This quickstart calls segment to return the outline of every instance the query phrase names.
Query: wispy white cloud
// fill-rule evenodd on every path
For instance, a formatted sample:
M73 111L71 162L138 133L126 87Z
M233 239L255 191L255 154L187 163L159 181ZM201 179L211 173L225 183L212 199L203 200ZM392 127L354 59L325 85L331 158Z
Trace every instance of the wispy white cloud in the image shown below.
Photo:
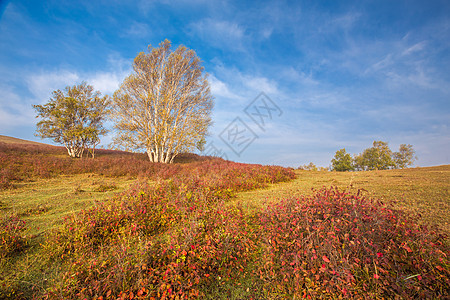
M291 66L282 68L281 69L279 73L282 80L288 81L290 82L294 82L300 85L309 87L316 86L320 83L319 80L315 79L311 73L308 74L304 72L296 70Z
M108 66L106 71L100 70L96 72L88 73L80 72L76 70L43 70L30 74L26 79L27 86L33 97L37 102L42 103L47 102L53 91L59 89L63 89L67 86L71 86L85 81L93 86L95 90L99 90L103 94L112 94L119 86L123 79L131 72L131 62L116 55L110 55L108 58Z
M281 92L278 87L277 81L273 78L248 72L244 72L235 67L228 67L220 62L216 62L214 69L213 75L216 80L220 80L232 94L237 95L236 99L240 99L242 100L250 98L262 92L272 95L279 95Z
M362 16L361 12L353 11L349 11L342 14L334 15L332 16L325 14L321 16L322 20L320 20L322 24L319 24L318 31L321 33L333 33L341 31L347 32L357 25Z
M129 27L125 29L124 33L122 33L122 36L129 37L137 37L141 38L150 36L151 31L149 25L146 23L133 21Z
M27 80L28 88L32 94L37 104L38 103L46 103L52 94L52 92L59 89L62 90L67 86L71 86L85 81L103 94L111 94L117 89L124 78L125 74L114 71L108 72L102 72L102 71L90 74L77 73L76 71L64 70L60 70L56 71L42 71L36 74L31 74Z
M419 42L406 49L402 52L402 55L409 55L415 52L423 51L426 46L427 42L426 41L422 41L420 42Z
M120 74L113 72L100 72L102 73L97 73L93 75L89 78L88 83L93 85L95 89L101 91L103 95L104 94L109 94L111 95L114 91L118 89L123 79L123 78Z
M92 84L96 90L99 90L103 94L107 94L112 95L113 92L118 89L124 78L130 74L132 69L132 62L129 60L124 58L117 54L112 54L107 58L108 66L106 71L99 71L92 74L87 74L88 79L88 83Z
M448 90L444 87L439 85L435 78L421 66L415 66L411 71L407 72L402 71L398 70L387 71L385 74L388 80L387 85L398 89L399 88L403 89L407 86L416 88L418 87L428 89L441 89Z
M0 106L0 131L5 132L6 129L17 127L22 127L29 126L35 124L35 112L30 105L21 104L15 107L18 109L13 110L9 107Z
M42 103L47 102L51 95L52 91L65 88L65 86L77 84L80 80L80 76L77 72L65 70L59 70L55 71L41 71L37 73L30 75L26 80L28 88L38 103Z
M34 120L35 114L30 103L26 101L24 102L19 95L15 92L11 90L11 88L5 85L0 85L2 93L0 104L0 132L6 132L7 129L19 126L28 126L34 124Z
M403 91L407 93L412 90L425 89L438 91L442 93L448 93L447 87L450 83L443 76L438 65L441 64L437 50L430 45L434 43L431 38L424 39L423 34L411 32L401 39L369 40L359 40L352 37L346 48L342 53L338 52L332 54L328 56L327 66L333 71L359 79L370 80L385 90L400 92ZM384 90L382 89L376 93L379 94ZM433 41L436 43L440 43L440 41Z
M156 4L161 4L178 8L185 5L191 6L196 5L214 5L213 1L207 0L157 0L153 1L145 0L138 0L138 8L142 11L146 13L148 13L151 9L155 8Z
M369 73L373 72L377 72L390 66L394 63L392 58L392 54L390 53L388 54L380 60L374 63L365 70L364 70L363 74L366 75Z
M218 79L213 75L210 75L208 79L210 86L212 94L216 97L224 98L228 99L241 100L241 96L238 95L232 92L229 87L228 84Z
M279 93L276 82L266 77L249 75L248 74L246 75L241 75L241 77L245 86L253 91L255 91L264 92L268 94L275 95Z
M272 35L274 28L272 27L264 27L266 28L262 28L260 32L261 32L261 36L265 39L267 39Z
M208 43L214 47L231 49L238 50L242 50L243 45L243 41L245 34L244 28L235 22L224 20L218 20L207 18L196 22L192 23L188 26L190 34L195 37L199 38L205 42Z

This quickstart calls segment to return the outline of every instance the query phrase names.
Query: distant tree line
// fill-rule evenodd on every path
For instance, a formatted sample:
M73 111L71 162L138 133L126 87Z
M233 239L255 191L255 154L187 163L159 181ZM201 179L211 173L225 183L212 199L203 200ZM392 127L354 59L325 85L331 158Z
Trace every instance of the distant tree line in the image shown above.
M417 158L415 155L415 151L412 145L401 144L398 152L393 152L389 147L387 142L379 141L374 141L372 147L365 149L362 153L352 156L346 152L345 148L341 149L336 152L334 157L331 161L332 166L331 169L335 171L360 171L377 170L398 169L402 169L412 165Z
M308 163L310 164L306 164L298 167L299 170L314 171L328 171L328 168L324 167L318 167L312 162Z

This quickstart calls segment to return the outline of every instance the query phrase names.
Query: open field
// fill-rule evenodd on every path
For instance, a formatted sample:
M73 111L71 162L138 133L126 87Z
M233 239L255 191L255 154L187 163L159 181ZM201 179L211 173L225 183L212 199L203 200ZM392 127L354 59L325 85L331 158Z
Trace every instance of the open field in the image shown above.
M229 203L234 205L238 203L255 211L281 199L295 196L312 195L314 189L333 186L356 193L360 188L365 196L383 200L397 208L407 211L411 214L421 215L420 221L424 224L434 225L450 236L450 172L450 165L445 166L364 172L327 172L295 170L296 178L288 182L274 184L264 189L238 193ZM130 178L112 178L91 174L68 175L26 183L17 183L16 188L2 191L0 195L0 208L5 212L9 212L21 215L29 222L32 234L39 234L59 222L66 215L80 211L94 205L96 201L101 201L109 198L116 193L125 191L137 180ZM43 214L51 209L52 214ZM34 216L33 211L41 212Z
M2 189L0 193L1 232L0 257L0 298L23 299L35 298L66 299L184 299L191 298L226 299L267 299L418 298L444 298L449 296L450 282L449 243L441 233L449 233L449 166L400 170L343 173L290 170L285 168L233 163L217 159L186 156L184 162L171 165L151 164L142 156L110 151L101 152L99 158L75 160L63 157L64 149L8 144L0 154ZM437 233L422 225L438 226ZM420 219L410 217L421 213Z
M112 197L116 193L121 192L129 188L132 183L136 181L135 179L121 178L119 180L93 174L81 174L77 175L62 175L56 178L38 180L33 182L17 183L14 188L0 192L0 207L4 213L9 213L19 215L22 219L26 221L29 227L29 234L34 235L39 235L56 226L61 223L64 217L78 212L93 206L96 202L105 200Z
M297 178L291 181L274 185L266 189L245 192L240 194L232 202L241 202L258 209L263 207L265 203L288 197L306 195L312 195L314 189L333 186L356 193L360 189L363 195L381 200L392 205L393 207L404 210L411 214L421 215L421 223L437 226L448 235L450 235L450 164L444 166L390 170L359 172L327 172L295 170Z

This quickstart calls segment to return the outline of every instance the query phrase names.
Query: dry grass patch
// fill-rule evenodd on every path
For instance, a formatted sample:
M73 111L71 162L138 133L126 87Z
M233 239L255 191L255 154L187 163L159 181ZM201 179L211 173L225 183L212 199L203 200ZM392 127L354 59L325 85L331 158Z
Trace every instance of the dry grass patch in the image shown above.
M27 226L31 235L38 235L47 230L61 223L62 219L66 216L88 208L94 205L96 201L101 201L110 198L116 193L126 190L136 180L125 178L112 178L91 174L81 174L79 175L62 175L56 178L48 179L42 179L33 182L17 183L14 189L5 190L0 192L0 212L3 214L12 214L17 215L27 222Z

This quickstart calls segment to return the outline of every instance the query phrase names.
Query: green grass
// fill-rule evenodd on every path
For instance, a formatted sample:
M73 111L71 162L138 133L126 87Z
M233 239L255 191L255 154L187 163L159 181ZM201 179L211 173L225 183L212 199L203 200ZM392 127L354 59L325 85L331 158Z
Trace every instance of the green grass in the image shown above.
M237 198L233 199L233 203L241 203L250 210L257 210L278 199L304 195L311 195L313 189L334 186L350 191L357 192L359 188L365 196L376 198L391 204L396 208L399 208L412 214L421 214L420 223L435 226L450 236L450 195L449 191L450 183L450 165L443 166L397 170L392 170L357 172L332 172L296 170L297 178L291 181L274 185L264 190L257 190L241 193Z
M2 214L16 214L26 221L29 229L29 234L33 236L37 236L50 229L55 227L62 221L64 217L90 207L97 201L105 200L111 197L116 193L126 190L135 180L124 178L113 178L101 176L93 174L82 174L80 175L60 176L56 178L48 179L42 179L33 182L17 183L13 189L5 190L0 192L0 201Z

